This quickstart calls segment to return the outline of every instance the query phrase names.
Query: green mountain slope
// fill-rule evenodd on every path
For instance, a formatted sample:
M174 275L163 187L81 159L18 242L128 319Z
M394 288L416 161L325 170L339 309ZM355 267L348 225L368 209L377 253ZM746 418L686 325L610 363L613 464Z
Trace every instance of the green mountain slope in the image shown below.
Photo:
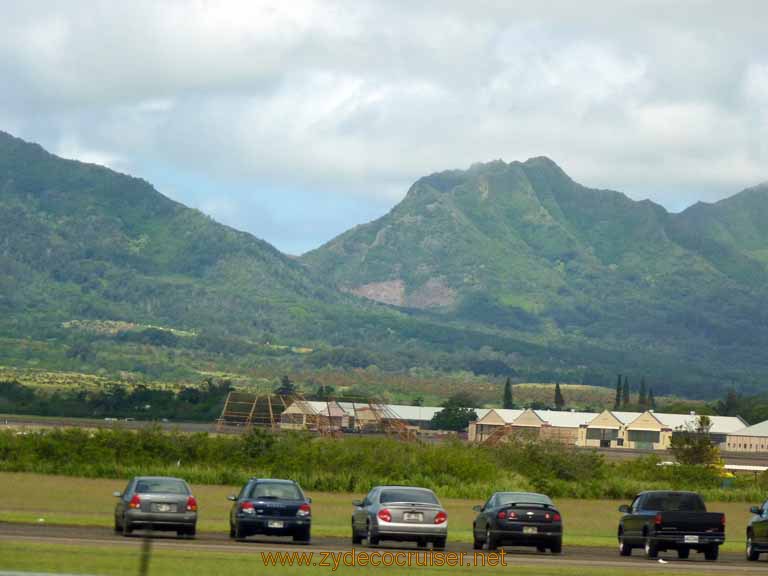
M508 164L499 161L421 178L387 216L346 233L298 260L284 255L263 241L225 226L160 194L144 181L97 166L57 158L41 148L0 132L0 365L54 369L153 379L187 379L223 372L248 375L255 366L280 374L295 370L372 368L395 371L417 368L519 377L531 381L571 381L612 386L617 372L647 375L656 392L714 396L733 381L755 389L768 382L767 247L764 221L768 204L766 187L752 189L714 205L699 205L674 216L653 203L632 201L620 193L581 187L546 157ZM129 333L131 323L185 331L178 337L150 330ZM92 324L105 328L97 333L80 328ZM292 353L290 345L308 348Z
M422 178L412 186L404 200L384 217L346 233L302 257L308 266L330 278L343 290L400 306L434 310L442 317L549 335L551 342L583 337L610 343L623 342L638 347L675 349L682 360L713 353L722 360L751 358L768 340L768 320L764 305L768 300L768 227L762 226L768 207L768 187L753 188L715 205L698 205L676 216L650 201L636 202L615 191L589 189L576 183L548 158L536 158L523 162L478 164L466 171L449 171Z
M85 318L119 319L184 328L225 327L228 333L245 334L279 332L276 315L289 314L290 305L340 300L335 291L310 278L303 266L260 240L217 223L201 213L173 201L157 192L146 182L98 166L60 159L35 146L0 132L0 228L4 231L0 240L0 311L28 326L38 321L49 323Z

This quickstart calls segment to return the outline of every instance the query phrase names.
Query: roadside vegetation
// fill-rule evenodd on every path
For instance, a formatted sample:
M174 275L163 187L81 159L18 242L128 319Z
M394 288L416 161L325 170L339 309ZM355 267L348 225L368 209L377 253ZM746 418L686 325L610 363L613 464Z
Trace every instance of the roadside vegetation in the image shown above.
M700 491L709 500L732 501L759 501L768 487L768 475L722 479L717 468L694 465L659 466L659 457L651 456L623 462L607 462L600 454L554 443L511 442L492 447L470 445L456 441L435 444L402 442L381 437L320 438L300 433L271 434L257 429L241 436L169 433L151 427L136 432L119 429L107 430L60 429L22 433L7 431L0 433L0 470L104 478L124 478L137 474L165 474L182 476L197 484L240 484L252 476L292 477L308 490L335 492L365 492L373 485L391 483L415 484L431 488L445 497L482 499L495 490L534 490L548 493L551 497L628 499L642 489L688 489Z

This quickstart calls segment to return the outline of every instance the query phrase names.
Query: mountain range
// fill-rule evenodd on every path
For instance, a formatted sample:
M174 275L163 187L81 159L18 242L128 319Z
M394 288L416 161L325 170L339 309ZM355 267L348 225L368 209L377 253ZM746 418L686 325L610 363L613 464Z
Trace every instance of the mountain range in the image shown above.
M97 166L59 158L34 145L0 132L0 334L13 341L53 342L72 338L62 327L73 321L110 321L165 327L203 336L215 335L246 346L274 342L306 346L314 351L300 360L310 366L364 367L373 363L384 369L403 370L417 366L544 379L579 379L586 383L610 383L617 371L648 374L659 382L659 393L691 388L699 395L712 395L732 384L755 390L768 381L768 281L768 185L760 185L713 204L699 203L676 215L649 201L635 202L619 192L587 188L573 181L551 159L540 157L521 162L496 161L419 178L401 202L379 220L356 227L297 259L284 255L264 241L225 226L160 194L147 182Z

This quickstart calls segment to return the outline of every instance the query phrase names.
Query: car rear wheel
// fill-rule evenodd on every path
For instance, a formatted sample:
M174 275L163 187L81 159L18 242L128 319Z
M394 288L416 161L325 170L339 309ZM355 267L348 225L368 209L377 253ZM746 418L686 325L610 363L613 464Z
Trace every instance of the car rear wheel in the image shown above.
M379 545L379 537L374 535L370 523L367 526L366 537L366 541L368 546L375 545Z
M302 528L293 533L293 539L294 542L306 543L310 543L310 530L306 528Z
M562 552L562 539L558 539L553 542L553 543L550 548L551 552L554 554L561 554Z
M705 559L708 561L716 561L719 556L719 545L709 545L704 551Z
M480 538L479 540L476 533L473 529L473 549L476 550L481 550L483 547L483 542Z
M353 525L352 528L352 544L354 545L358 545L362 543L362 538Z
M619 535L619 551L621 556L632 556L632 546L625 541L623 533Z
M754 549L754 547L751 534L747 536L746 547L746 559L749 561L755 561L759 560L760 553Z
M123 536L129 536L133 531L133 529L128 521L125 517L123 517L122 526L122 530Z
M485 549L491 551L497 549L497 543L496 539L492 536L491 532L490 527L487 527L485 537Z
M677 551L678 558L681 559L688 559L690 554L690 549L688 548L679 548Z
M656 543L651 540L650 538L646 538L645 546L644 548L646 557L650 559L654 559L658 557L658 549Z
M433 545L434 549L442 550L445 549L446 545L446 539L447 538L443 537L442 538L438 538L434 540Z
M234 528L234 536L235 540L240 541L244 541L246 537L246 536L243 530L239 524L236 524Z
M117 516L115 516L114 521L114 531L117 533L121 532L122 529L118 521Z

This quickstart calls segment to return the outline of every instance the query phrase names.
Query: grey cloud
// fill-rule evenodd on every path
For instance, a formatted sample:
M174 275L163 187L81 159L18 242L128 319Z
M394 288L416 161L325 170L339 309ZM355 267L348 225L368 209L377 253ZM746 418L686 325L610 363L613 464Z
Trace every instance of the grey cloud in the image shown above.
M285 197L270 204L274 217L263 228L276 239L282 214L290 213L292 190L371 203L375 210L347 212L348 225L404 195L409 183L423 174L500 157L510 161L544 153L560 163L574 178L586 184L616 188L679 209L698 199L714 200L768 178L768 45L763 41L768 5L762 2L666 1L507 2L445 0L419 3L401 1L279 2L142 2L129 3L85 2L30 2L7 7L0 28L0 72L13 89L0 92L0 122L9 129L67 155L110 162L117 169L142 173L163 165L176 172L202 173L212 182L250 180L259 186L231 191L225 201L207 204L215 216L235 224L236 206L260 205L267 190ZM194 194L178 188L178 199L192 201ZM317 219L339 221L330 211ZM318 224L315 245L325 239Z

